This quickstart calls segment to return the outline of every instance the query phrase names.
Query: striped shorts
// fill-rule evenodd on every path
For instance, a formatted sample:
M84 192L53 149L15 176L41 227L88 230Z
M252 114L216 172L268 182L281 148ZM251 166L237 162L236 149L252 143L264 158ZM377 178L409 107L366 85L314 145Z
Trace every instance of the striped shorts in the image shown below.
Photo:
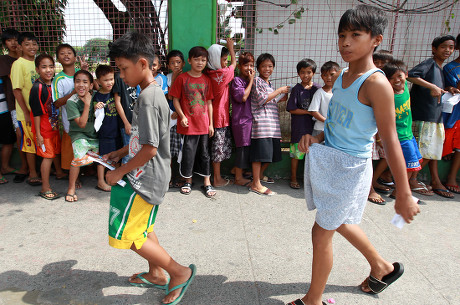
M148 203L137 194L132 188L129 182L125 179L127 183L124 188L118 185L112 186L110 201L109 224L109 245L115 248L122 249L130 249L133 243L137 249L140 249L147 238L148 233L152 232L156 216L158 209L158 205L153 205Z

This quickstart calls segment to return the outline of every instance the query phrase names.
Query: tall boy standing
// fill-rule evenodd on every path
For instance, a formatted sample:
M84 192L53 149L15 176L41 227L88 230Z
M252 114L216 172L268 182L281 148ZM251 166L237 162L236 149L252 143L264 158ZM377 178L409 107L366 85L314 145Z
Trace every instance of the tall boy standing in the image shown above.
M349 63L349 68L342 71L333 88L333 96L330 103L324 132L315 137L304 135L299 143L299 150L308 152L305 163L305 195L309 209L317 209L315 223L312 230L313 252L312 276L309 290L304 297L288 304L322 305L322 297L332 266L333 257L332 239L336 231L346 238L369 262L371 269L369 277L362 283L361 288L364 292L379 293L403 274L403 266L399 263L391 264L382 257L372 245L365 234L359 226L369 192L372 172L371 158L373 137L378 129L384 144L388 161L394 175L398 189L395 205L395 210L409 223L418 212L419 208L412 198L406 175L405 163L395 129L395 116L393 100L393 91L385 76L373 64L372 53L382 40L387 21L382 11L370 6L360 5L345 12L340 19L338 30L338 42L339 50L344 61ZM312 143L320 143L324 138L325 146Z
M453 198L454 196L441 182L438 173L438 161L442 156L443 145L445 137L444 127L442 119L442 109L441 98L442 94L446 92L444 89L445 85L442 69L442 64L453 53L455 42L455 37L448 35L435 38L432 43L432 49L433 57L422 62L408 72L408 80L414 84L410 92L411 93L412 111L414 123L416 130L416 136L421 154L423 158L422 164L422 168L428 164L430 171L432 188L435 193L446 198Z
M191 192L193 172L204 177L204 183L203 190L207 198L215 197L216 193L210 182L210 159L208 147L209 137L214 136L213 119L213 108L212 103L213 95L209 78L201 72L206 66L208 58L208 53L205 48L198 46L190 49L188 61L191 66L191 70L180 75L176 79L170 90L170 94L173 98L174 106L179 117L178 119L177 132L184 135L184 139L180 164L180 175L185 178L185 182L181 189L181 193L188 196Z
M166 290L167 296L162 300L162 304L177 304L182 298L196 274L196 267L192 264L188 268L177 263L170 256L160 245L153 230L156 214L168 188L170 173L169 130L169 108L161 88L156 84L152 84L154 80L151 70L154 55L153 42L147 37L138 33L127 33L116 41L110 46L110 56L115 62L121 72L120 77L130 86L135 87L139 85L142 90L133 111L132 132L129 145L104 157L117 161L129 153L129 161L117 169L106 174L107 182L113 186L110 202L109 233L109 242L112 247L132 250L147 260L149 264L149 272L133 275L129 281L136 286L145 284ZM127 174L128 183L124 188L115 184ZM166 270L171 277L169 283L162 269Z
M291 176L290 187L294 189L300 189L300 185L297 181L297 170L299 161L304 159L305 153L298 151L298 143L301 137L306 134L312 134L313 128L313 118L308 110L314 95L321 86L313 81L312 79L316 71L317 65L313 60L306 58L298 63L296 67L298 75L301 81L293 87L285 110L291 114L291 141L290 146L291 168Z
M33 33L25 32L19 36L18 42L23 55L13 63L11 71L11 78L13 91L16 101L16 114L19 127L22 137L21 147L19 149L26 153L26 157L29 170L29 174L27 183L33 186L41 185L41 180L36 170L35 159L36 150L35 147L35 140L31 128L30 106L29 103L30 90L34 81L39 77L35 69L35 65L34 61L36 53L38 50L38 42Z

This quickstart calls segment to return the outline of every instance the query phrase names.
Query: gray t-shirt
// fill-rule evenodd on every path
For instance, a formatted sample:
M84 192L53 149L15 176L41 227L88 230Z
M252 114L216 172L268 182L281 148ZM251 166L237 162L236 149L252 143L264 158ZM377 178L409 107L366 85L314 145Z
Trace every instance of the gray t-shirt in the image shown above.
M156 84L152 84L142 90L134 107L131 134L129 145L128 161L135 156L145 144L151 145L157 148L157 154L143 166L133 170L126 175L134 190L147 202L154 205L159 205L164 199L165 194L168 189L171 172L170 167L170 135L169 131L170 111L164 94L161 88Z
M411 103L412 117L414 121L424 121L438 123L442 123L442 104L438 102L438 97L431 97L430 90L424 87L414 84L410 92L411 98ZM434 59L430 58L422 62L408 72L408 76L420 78L441 88L444 89L444 78L442 68L438 66Z

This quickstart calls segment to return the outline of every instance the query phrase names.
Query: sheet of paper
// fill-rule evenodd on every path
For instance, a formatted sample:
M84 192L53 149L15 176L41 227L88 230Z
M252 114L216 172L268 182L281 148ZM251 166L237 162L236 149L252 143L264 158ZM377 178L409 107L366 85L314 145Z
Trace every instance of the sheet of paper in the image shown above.
M41 147L42 151L45 152L46 152L46 148L44 144L42 144Z
M452 113L453 109L453 107L459 103L460 99L460 94L457 94L453 95L449 92L446 93L442 95L442 112L448 113Z
M396 213L393 218L392 217L391 223L397 227L397 228L402 229L405 223L406 223L404 219L401 215ZM418 204L419 200L419 199L413 196L412 195L413 200Z
M96 162L102 165L110 170L114 170L115 168L114 166L107 162L99 155L98 154L91 151L88 151L87 153L88 159L94 162ZM123 187L127 184L126 183L124 180L120 180L116 183Z
M95 118L94 127L96 131L97 132L100 128L104 119L105 115L104 108L99 108L101 109L96 109L95 114Z
M170 128L176 125L177 123L177 119L170 119ZM173 113L173 112L170 108L170 117Z

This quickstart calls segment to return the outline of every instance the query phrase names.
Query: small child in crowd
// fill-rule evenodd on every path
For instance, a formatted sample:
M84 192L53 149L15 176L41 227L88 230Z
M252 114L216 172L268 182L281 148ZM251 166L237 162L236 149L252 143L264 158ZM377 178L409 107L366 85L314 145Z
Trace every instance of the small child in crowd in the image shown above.
M406 80L408 68L401 60L393 60L392 62L386 63L382 69L390 83L393 89L394 95L395 110L396 118L396 129L406 164L408 179L411 190L419 194L430 196L434 195L433 191L428 189L423 182L416 181L417 172L421 170L420 162L422 157L419 151L418 146L412 131L412 117L410 103L410 95ZM396 188L389 197L396 198Z
M445 139L444 126L442 120L442 109L441 98L442 94L446 92L444 89L445 85L442 69L442 64L453 53L455 44L455 37L448 35L436 37L432 43L432 49L433 57L422 62L409 71L408 80L413 83L411 91L412 110L413 118L416 130L416 136L421 154L423 158L422 167L428 164L430 170L432 190L440 196L447 198L454 198L454 194L449 191L441 182L438 173L438 162L442 157L443 144ZM455 93L452 86L450 88L451 93Z
M457 183L456 179L458 172L460 169L460 104L456 104L451 113L443 113L443 119L445 130L445 139L442 156L444 157L453 153L452 161L445 185L448 190L455 193L460 194L460 188ZM460 53L459 57L444 66L443 70L445 81L446 89L456 94L460 94ZM456 38L455 50L460 50L460 33Z
M27 161L24 153L20 151L21 163L21 167L18 171L9 165L14 145L15 141L20 148L20 133L16 119L15 102L10 76L11 68L14 61L19 57L21 53L18 47L18 42L19 32L11 28L7 28L2 31L1 38L2 46L7 49L8 53L4 55L0 55L0 130L2 130L0 135L1 153L1 159L0 184L8 183L8 180L2 175L10 175L15 174L13 182L23 182L27 175Z
M291 141L290 146L291 168L291 174L290 187L294 189L300 189L300 185L297 180L297 170L299 161L304 159L305 153L298 151L298 143L301 137L306 134L312 134L313 130L313 118L308 109L312 101L314 94L322 87L318 84L313 82L312 78L316 72L317 65L313 60L306 58L298 63L296 67L298 75L301 81L293 87L285 110L291 114Z
M207 64L208 68L206 72L211 81L214 98L213 101L213 112L214 134L211 140L211 159L213 167L213 186L218 187L226 186L232 181L222 178L221 173L221 162L231 157L232 149L230 125L229 104L229 85L234 77L234 72L236 65L236 58L233 43L233 39L227 38L227 48L217 44L213 44L208 48L209 60ZM231 57L231 63L227 67L228 55Z
M384 259L377 251L359 226L364 210L371 183L372 167L372 144L375 133L379 130L398 189L394 210L407 222L411 222L420 209L412 197L408 183L404 159L396 132L394 108L392 101L394 97L391 85L381 71L374 66L372 59L373 50L383 41L383 32L388 22L382 10L366 5L359 5L346 11L341 17L338 28L338 47L343 60L349 64L349 68L343 70L335 82L323 133L315 137L307 134L299 141L299 150L308 152L305 159L305 193L308 209L317 209L316 216L312 231L313 255L312 276L308 292L305 296L288 304L323 305L322 296L332 267L333 257L332 239L336 231L340 234L362 253L370 265L370 274L361 285L361 291L369 293L378 294L399 278L404 272L403 264L397 262L392 264ZM317 145L324 140L326 145Z
M73 96L76 92L74 89L74 75L78 70L75 66L77 59L75 48L68 44L59 44L56 49L56 54L57 60L62 66L63 70L54 77L52 84L52 88L53 98L55 105L59 109L61 120L61 167L66 170L70 170L71 164L74 157L73 153L72 142L69 133L70 123L67 116L67 112L65 106L69 98ZM81 68L84 70L88 70L88 64L80 58ZM76 186L77 189L81 188L81 183L77 177ZM57 176L56 179L61 179L68 178L65 176L61 177Z
M181 147L181 143L182 137L177 131L177 123L178 115L175 109L173 101L173 98L168 91L167 98L168 102L171 112L171 120L175 120L175 122L170 128L170 142L171 164L171 168L172 166L173 158L178 158ZM168 53L167 58L168 69L171 71L167 76L167 80L168 90L169 92L176 79L182 72L185 62L184 56L182 52L178 50L173 50ZM177 174L173 173L168 187L180 187L184 184L178 180Z
M238 66L239 76L235 77L230 88L230 94L232 106L232 131L236 147L235 166L235 184L243 186L249 186L252 181L243 177L243 169L251 168L250 157L251 134L253 117L251 111L251 92L254 81L255 74L254 67L254 56L248 52L243 52L238 59Z
M312 136L315 136L324 131L324 122L327 117L327 113L330 100L332 97L332 89L334 82L338 75L340 71L340 67L337 63L332 61L328 61L321 66L321 77L324 82L324 86L316 91L313 97L310 105L308 110L315 120L313 129Z
M122 148L122 142L119 125L118 124L119 119L112 89L114 85L114 69L107 65L99 65L96 69L97 82L99 86L99 90L93 95L93 106L96 112L99 109L103 109L104 119L103 117L102 125L97 130L96 129L99 141L99 152L101 156ZM95 189L103 191L109 192L111 188L105 181L105 167L99 163L97 166L98 184Z
M88 159L87 152L92 151L97 153L99 149L99 141L94 126L94 122L95 118L91 92L94 80L92 74L85 70L78 70L74 76L74 85L76 93L72 97L67 100L66 106L67 115L70 122L69 129L69 134L72 141L73 152L74 158L71 163L71 167L69 173L69 186L65 197L65 201L70 202L76 202L78 198L75 191L76 187L75 184L79 175L80 167L92 164L92 161ZM98 185L102 185L106 182L100 179L98 175Z
M35 140L32 132L31 125L30 106L29 101L30 93L33 83L38 77L35 67L34 59L39 47L37 38L30 32L25 32L20 34L18 41L20 48L22 51L22 56L12 63L11 73L11 77L13 92L16 102L16 114L19 127L21 134L21 145L20 150L25 152L27 163L29 170L29 175L27 179L27 183L33 186L41 185L42 182L36 170L36 157Z
M128 33L111 44L109 56L116 64L121 72L120 76L128 86L136 87L138 84L142 90L134 107L130 143L121 149L104 156L116 161L129 154L129 161L115 170L107 172L106 176L109 184L113 185L110 200L109 231L109 244L113 247L121 249L130 249L146 259L149 265L149 272L134 274L129 280L130 284L137 286L147 286L159 288L165 290L167 294L160 303L173 305L179 303L196 275L196 267L192 263L188 268L179 264L161 247L153 229L159 206L164 199L170 177L169 130L170 112L164 95L158 84L154 84L154 78L151 71L151 67L155 56L152 40L142 34L136 33ZM128 183L123 187L114 184L125 176ZM168 272L170 279L165 276L163 269Z
M209 138L214 135L213 120L213 109L212 102L213 96L210 79L202 73L208 60L208 54L207 49L197 46L190 49L189 54L188 61L191 66L191 70L178 76L172 85L170 94L173 98L174 107L179 116L178 120L177 129L178 133L184 135L182 149L180 159L180 175L185 178L185 182L180 191L183 195L189 195L191 191L193 173L196 173L204 177L204 182L203 191L206 197L211 198L215 196L216 192L212 186L210 180L210 159L208 145Z
M169 94L168 93L168 90L167 77L159 71L161 67L159 58L156 54L154 61L152 65L152 73L156 82L157 82L165 95Z
M33 122L32 129L33 133L36 137L36 145L37 155L43 158L40 169L42 181L41 191L38 194L43 198L49 200L56 199L60 197L57 193L52 190L49 179L52 164L54 163L56 171L56 175L61 177L65 175L60 165L60 159L61 145L58 127L58 110L53 102L51 85L55 72L55 65L54 60L49 54L41 54L35 58L35 65L39 77L34 83L30 92L30 104Z
M254 83L251 90L251 110L253 117L253 121L251 133L251 157L253 177L253 181L249 190L261 195L273 195L277 194L261 184L261 182L274 183L273 179L263 174L270 163L274 162L278 162L282 159L280 142L281 136L278 102L286 101L290 87L286 86L281 87L275 90L269 80L275 66L275 59L271 54L263 53L256 59L256 67L260 75L254 79ZM284 92L285 96L278 99L274 99Z

